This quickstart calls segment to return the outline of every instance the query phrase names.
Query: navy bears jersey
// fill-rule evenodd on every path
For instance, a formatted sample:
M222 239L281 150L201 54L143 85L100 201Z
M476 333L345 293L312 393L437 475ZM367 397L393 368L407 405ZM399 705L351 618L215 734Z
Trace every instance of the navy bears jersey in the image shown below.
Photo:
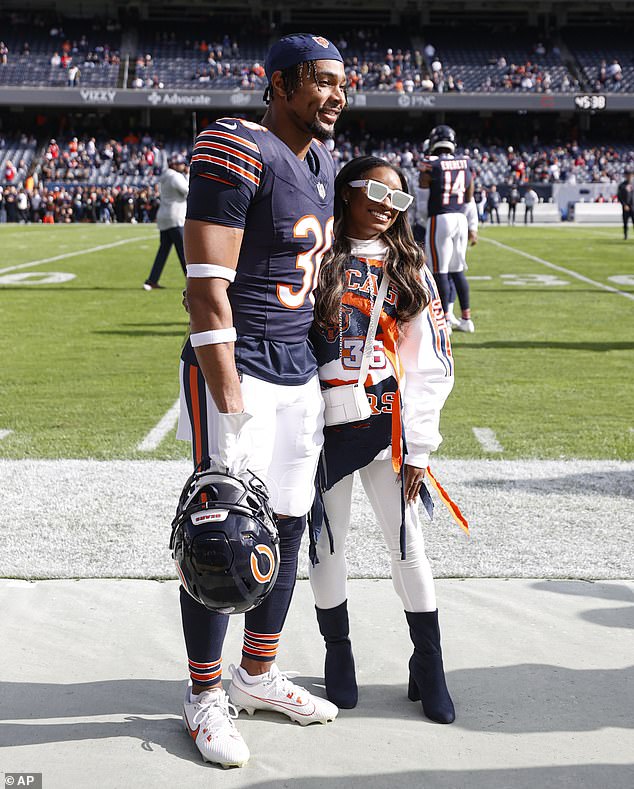
M438 156L430 156L423 162L423 170L431 174L430 191L428 205L428 217L446 213L465 213L465 194L473 180L472 166L469 158L465 156L455 156L451 154L442 154Z
M190 189L187 218L244 229L236 276L228 291L238 337L235 349L238 370L275 383L303 384L316 372L316 363L306 339L312 320L314 299L312 294L323 254L331 247L333 230L334 168L331 156L321 143L313 141L304 162L297 158L286 144L265 127L241 119L221 118L197 136L191 160ZM195 357L188 341L183 358L195 364Z

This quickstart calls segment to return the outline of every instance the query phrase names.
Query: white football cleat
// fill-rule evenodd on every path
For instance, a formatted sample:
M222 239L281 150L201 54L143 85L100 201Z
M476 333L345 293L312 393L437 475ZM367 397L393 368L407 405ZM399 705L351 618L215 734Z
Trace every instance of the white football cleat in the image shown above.
M475 329L473 321L470 319L461 319L455 327L457 331L465 332L470 333L474 333Z
M229 697L232 704L239 710L245 710L249 715L253 715L256 709L280 712L301 725L307 725L313 723L326 723L335 719L339 711L337 707L328 700L312 695L304 688L291 682L287 674L282 673L274 663L267 674L263 675L261 681L251 684L244 681L239 670L231 664L230 668L232 679L229 688Z
M452 327L458 327L460 324L460 320L455 316L453 312L449 311L446 315L446 322Z
M250 754L249 749L232 721L238 717L238 712L230 702L228 696L222 688L204 692L193 702L190 695L191 682L187 689L183 707L183 719L186 728L205 761L219 764L224 768L244 766L248 762Z

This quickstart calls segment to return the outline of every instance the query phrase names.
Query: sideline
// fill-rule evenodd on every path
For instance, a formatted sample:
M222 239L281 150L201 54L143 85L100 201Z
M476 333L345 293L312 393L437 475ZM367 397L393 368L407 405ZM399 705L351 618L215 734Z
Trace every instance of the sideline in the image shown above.
M504 460L494 455L484 459L452 460L436 457L432 464L433 472L471 523L470 539L454 523L446 508L436 504L433 523L421 518L421 527L435 577L496 577L608 579L634 578L634 513L631 504L634 493L634 461L542 460ZM176 578L168 546L170 526L184 482L193 469L183 449L183 460L89 460L0 460L0 486L7 529L0 529L0 577L19 579L74 577L113 578ZM361 484L357 479L352 492L351 529L347 542L349 578L391 578L391 560ZM300 554L299 578L308 576L308 548L306 543Z
M146 452L156 449L165 437L172 429L175 426L178 419L180 408L180 398L170 408L156 425L137 446L137 451Z
M92 253L130 243L135 243L139 241L156 237L153 235L147 235L132 239L125 239L110 243L76 251L62 254L51 257L33 261L17 264L0 269L0 275L8 272L30 267L73 257Z
M490 243L508 251L512 252L562 273L609 292L617 294L634 301L634 295L596 281L574 271L550 262L542 258L533 255L490 238L483 236L479 236L479 240Z
M494 431L490 428L474 427L473 426L472 431L477 441L485 452L494 453L501 453L504 451L502 446L498 440Z

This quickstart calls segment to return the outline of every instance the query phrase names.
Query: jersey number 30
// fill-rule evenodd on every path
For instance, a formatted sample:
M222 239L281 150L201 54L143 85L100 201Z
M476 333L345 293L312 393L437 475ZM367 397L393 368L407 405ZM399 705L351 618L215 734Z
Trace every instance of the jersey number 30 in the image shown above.
M284 306L290 309L297 309L303 306L307 295L312 305L314 302L313 291L317 284L317 279L322 259L325 254L331 247L333 238L333 227L334 221L332 217L327 221L324 230L316 215L305 215L297 221L293 229L293 238L308 238L309 234L314 237L314 244L310 249L297 255L295 267L303 271L302 286L297 290L293 290L292 286L280 283L277 284L277 297Z

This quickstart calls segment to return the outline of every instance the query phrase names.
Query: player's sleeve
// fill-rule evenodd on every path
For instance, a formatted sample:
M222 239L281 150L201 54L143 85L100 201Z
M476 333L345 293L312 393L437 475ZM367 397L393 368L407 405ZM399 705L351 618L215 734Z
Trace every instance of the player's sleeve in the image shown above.
M402 391L403 407L403 419L407 449L405 463L424 469L428 464L429 454L437 449L442 440L439 428L441 410L454 384L453 359L444 314L433 278L425 265L421 276L431 296L431 301L425 310L404 326L399 345L399 356L405 373Z
M473 198L465 204L465 215L467 219L469 232L477 232L478 228L478 218L477 207L474 199Z
M256 194L260 185L263 169L261 153L250 132L237 121L231 122L216 122L198 135L194 147L191 160L189 193L187 207L187 218L240 228L244 227L249 206Z

